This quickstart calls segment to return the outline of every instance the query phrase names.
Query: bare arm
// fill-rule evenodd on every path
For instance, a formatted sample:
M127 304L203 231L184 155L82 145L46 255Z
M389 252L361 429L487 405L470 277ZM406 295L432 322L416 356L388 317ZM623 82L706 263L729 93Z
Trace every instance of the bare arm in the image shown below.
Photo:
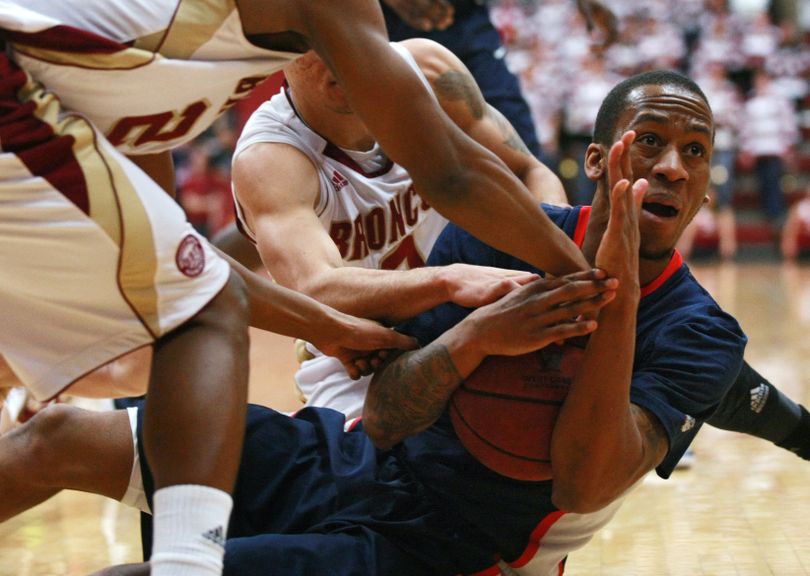
M647 181L639 180L631 187L628 180L618 180L622 174L629 174L629 156L623 155L635 135L631 133L611 149L608 162L612 188L610 220L596 256L596 264L620 279L616 298L601 310L598 317L599 327L590 337L582 362L559 414L552 439L553 501L561 509L578 512L595 511L610 503L662 460L668 448L666 435L655 417L630 403L630 386L633 374L636 332L636 314L639 300L638 259L639 243L638 214ZM623 170L622 161L628 162Z
M230 263L231 267L246 283L251 309L250 325L255 327L291 337L300 338L312 343L326 354L338 358L352 379L371 373L380 361L376 351L391 349L412 349L415 344L413 340L380 325L373 321L359 318L340 312L305 295L286 288L247 269L226 255L219 253Z
M259 252L269 272L281 284L301 292L347 313L391 323L403 320L446 301L452 301L465 306L479 306L493 301L512 289L533 279L535 275L529 273L463 265L405 270L378 270L344 265L339 249L322 225L313 208L320 194L320 185L315 167L302 152L286 144L264 143L252 146L240 154L235 161L233 176L235 187L249 227L255 234Z
M442 108L457 126L480 144L497 155L524 184L537 202L545 202L558 205L567 205L567 198L561 182L557 176L531 153L506 117L486 102L474 78L464 64L449 50L437 43L426 39L416 38L400 42L414 57L421 70L429 81Z
M288 336L305 339L313 343L326 354L334 356L341 360L350 375L355 378L371 371L379 360L375 355L369 356L368 352L382 349L401 348L408 349L413 347L412 340L370 321L353 317L322 304L307 296L285 288L249 270L222 252L218 251L229 263L246 284L251 308L250 325L262 329ZM164 187L169 185L167 178L170 173L171 158L167 153L142 159L141 168Z
M595 329L597 323L581 319L583 314L593 314L614 296L615 280L604 280L604 274L596 271L587 271L557 279L540 279L513 291L497 302L476 310L425 348L402 354L375 374L368 391L363 413L365 430L376 446L383 448L391 447L406 437L426 429L440 416L453 390L489 355L517 355L541 348L553 342L589 333Z
M257 0L240 0L239 5L247 33L274 30L291 30L300 33L330 67L345 90L352 106L391 158L409 171L420 194L437 210L490 244L556 275L588 268L587 263L575 244L551 222L522 184L498 158L468 137L449 120L404 60L389 46L379 4L370 0L271 2L273 10ZM508 230L501 225L510 222Z

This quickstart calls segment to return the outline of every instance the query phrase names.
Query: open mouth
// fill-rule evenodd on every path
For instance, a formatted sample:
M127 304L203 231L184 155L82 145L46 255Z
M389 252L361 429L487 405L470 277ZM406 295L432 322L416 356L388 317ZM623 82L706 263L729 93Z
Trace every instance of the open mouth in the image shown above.
M642 205L642 209L652 214L661 218L672 218L678 215L678 209L672 206L655 202L644 202Z

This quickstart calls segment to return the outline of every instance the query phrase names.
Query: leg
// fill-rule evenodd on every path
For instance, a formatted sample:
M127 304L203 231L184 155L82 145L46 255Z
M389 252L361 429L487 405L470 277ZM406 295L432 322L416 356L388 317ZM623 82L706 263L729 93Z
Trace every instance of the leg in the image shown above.
M213 301L187 323L156 342L145 415L144 445L154 472L156 488L179 484L204 484L228 492L233 488L240 455L246 405L248 369L248 308L243 282L233 273L227 286ZM194 458L177 458L181 454L194 454Z
M723 259L733 259L736 254L737 249L736 236L736 225L734 211L733 207L729 205L719 208L717 216L717 221L719 240L719 250L720 254Z
M745 433L770 441L797 454L802 458L810 460L810 415L804 407L794 402L753 369L748 363L744 362L738 378L723 400L717 411L707 422L711 425L722 429Z
M159 486L170 486L156 501L156 526L170 526L156 534L165 561L152 566L153 576L181 573L175 566L183 565L189 574L220 574L223 547L204 538L208 529L227 524L231 490L236 474L247 385L247 306L242 283L229 277L230 269L187 224L181 209L149 177L116 151L85 118L60 109L59 101L0 56L0 94L10 102L24 98L12 112L0 114L0 131L18 138L5 138L0 156L0 263L5 272L0 279L0 312L5 328L0 334L0 349L11 367L39 399L49 399L93 369L132 350L157 342L150 388L146 444L155 461ZM190 459L187 450L198 450Z
M179 570L200 569L199 574L219 574L227 523L231 508L230 496L236 479L242 444L247 396L248 366L248 307L244 283L233 273L224 290L196 316L155 343L151 378L144 415L144 450L152 464L156 489L154 530L155 544L152 557L152 574L175 574ZM209 533L218 535L212 540L208 538Z
M719 252L721 257L725 259L732 259L736 254L737 247L736 236L736 225L733 204L733 197L735 181L735 154L733 150L725 149L715 151L713 173L717 170L721 176L720 181L716 182L716 197L717 219L719 242Z
M46 408L26 423L0 438L0 514L0 523L46 500L63 489L72 489L99 494L118 500L122 498L128 486L133 460L133 445L128 416L126 411L94 412L56 403Z
M781 184L781 180L783 173L782 158L775 156L767 156L758 158L756 167L759 180L763 211L774 227L781 227L786 210L784 196Z

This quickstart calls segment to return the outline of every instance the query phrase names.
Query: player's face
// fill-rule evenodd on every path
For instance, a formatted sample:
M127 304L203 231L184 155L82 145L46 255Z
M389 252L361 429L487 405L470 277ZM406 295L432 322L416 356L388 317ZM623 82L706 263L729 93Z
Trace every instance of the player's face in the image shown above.
M631 148L632 178L645 178L650 182L640 213L641 257L651 259L668 258L685 228L705 201L709 183L713 128L712 114L706 103L695 94L677 86L649 86L640 87L632 92L628 100L629 106L617 125L621 133L632 129L637 135Z

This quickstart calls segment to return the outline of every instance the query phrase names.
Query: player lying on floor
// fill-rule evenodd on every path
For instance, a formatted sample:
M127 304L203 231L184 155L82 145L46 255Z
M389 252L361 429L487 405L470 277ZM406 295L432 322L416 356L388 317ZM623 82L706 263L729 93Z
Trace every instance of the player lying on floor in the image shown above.
M551 218L583 248L586 258L612 278L592 282L581 279L537 280L474 312L448 303L417 318L402 328L419 337L425 347L396 357L372 382L362 423L345 433L343 415L327 409L305 408L294 419L260 407L251 408L225 559L225 574L264 574L270 566L283 573L398 574L496 574L499 569L542 575L558 574L568 552L582 545L609 520L630 488L653 467L665 478L737 376L746 340L736 322L699 286L672 247L705 198L711 152L712 116L704 96L692 82L668 72L637 76L613 89L601 111L595 143L589 147L585 168L598 185L593 208L546 208ZM444 409L449 396L488 354L522 354L562 338L592 331L551 440L553 480L523 483L494 473L475 460L458 441ZM20 512L66 487L96 492L138 505L141 478L148 501L153 489L143 451L133 451L133 438L140 440L139 426L132 433L127 413L90 413L56 405L0 440L0 490L14 499L0 503L1 518ZM462 262L537 271L487 246L451 225L438 241L429 265ZM47 443L51 426L67 430L70 443ZM587 310L602 307L596 321L564 322ZM104 571L108 574L145 574L146 564Z

